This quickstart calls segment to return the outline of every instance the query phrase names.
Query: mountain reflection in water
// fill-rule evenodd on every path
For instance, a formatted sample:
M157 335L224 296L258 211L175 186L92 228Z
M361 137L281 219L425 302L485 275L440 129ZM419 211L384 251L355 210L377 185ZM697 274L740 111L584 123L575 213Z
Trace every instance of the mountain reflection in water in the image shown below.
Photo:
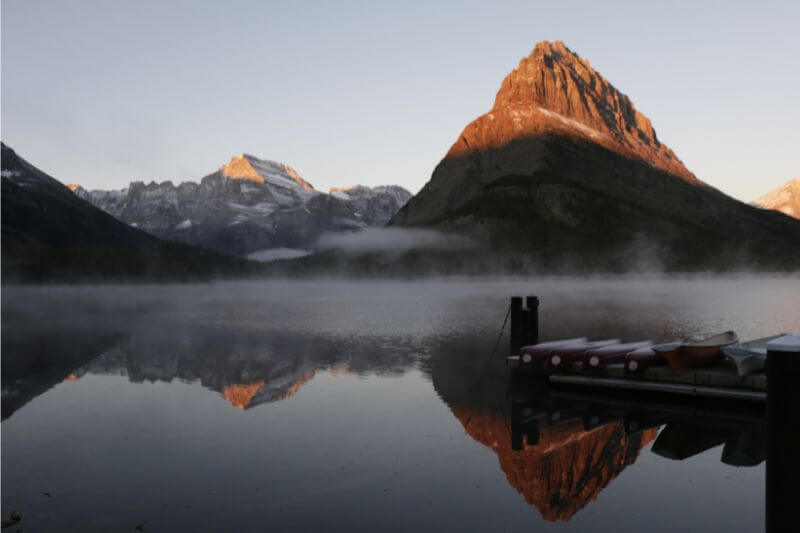
M577 391L516 386L503 362L505 343L489 359L510 293L521 292L512 285L480 287L454 283L447 290L401 284L378 286L333 285L333 295L317 296L321 285L293 285L307 294L272 294L284 285L207 288L113 288L79 300L72 295L79 289L20 290L18 299L4 295L2 348L3 506L21 507L31 530L105 530L117 528L119 518L149 520L169 529L220 529L219 515L197 509L224 509L224 527L254 525L268 513L277 529L320 529L324 517L336 512L341 529L382 528L397 505L415 510L388 530L565 528L584 530L600 515L607 529L626 530L614 518L628 505L691 507L698 496L688 485L699 453L706 477L693 485L695 491L718 487L727 500L715 504L726 511L709 514L701 504L690 511L696 527L757 523L763 500L762 468L733 476L742 483L726 486L720 468L758 465L764 461L764 420L760 413L736 413L592 396ZM661 339L692 335L697 327L693 315L709 316L708 297L701 295L692 307L684 303L697 286L645 293L643 286L612 285L616 292L588 284L586 305L568 291L542 292L542 331L545 339L569 336L576 328L588 336ZM732 325L746 338L758 336L765 323L784 329L797 316L772 303L773 315L748 306ZM626 312L637 307L675 317L679 307L688 318L664 324L642 312ZM164 501L144 488L169 482L169 511L161 511ZM645 501L643 495L671 482L668 500ZM100 517L82 514L83 497L106 509ZM631 532L650 522L646 513L628 518ZM661 531L687 524L677 515L665 518ZM563 293L572 305L546 308ZM769 289L773 303L787 291L779 285ZM703 329L718 328L713 313ZM40 502L43 491L60 495ZM747 313L763 313L761 324Z

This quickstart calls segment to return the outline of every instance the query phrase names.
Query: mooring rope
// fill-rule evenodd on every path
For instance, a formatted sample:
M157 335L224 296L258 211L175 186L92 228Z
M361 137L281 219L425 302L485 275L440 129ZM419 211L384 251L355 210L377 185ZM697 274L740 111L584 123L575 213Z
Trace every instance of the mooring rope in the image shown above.
M504 321L498 336L491 354L489 358L486 362L485 367L487 367L493 359L496 354L497 350L505 328L509 318L511 310L511 305L509 305Z

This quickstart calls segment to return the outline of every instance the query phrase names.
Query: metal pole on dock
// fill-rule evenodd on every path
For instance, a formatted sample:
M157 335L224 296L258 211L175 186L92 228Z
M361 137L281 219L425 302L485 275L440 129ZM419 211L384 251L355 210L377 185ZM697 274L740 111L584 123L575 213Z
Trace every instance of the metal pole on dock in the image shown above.
M768 532L784 531L787 526L795 521L797 505L796 491L797 475L800 470L800 415L797 410L800 404L800 335L786 335L768 343L767 374L767 396L768 442L766 472L766 528Z
M522 327L522 305L523 301L522 297L516 296L511 298L511 313L510 336L510 353L514 355L518 354L522 345L523 328Z

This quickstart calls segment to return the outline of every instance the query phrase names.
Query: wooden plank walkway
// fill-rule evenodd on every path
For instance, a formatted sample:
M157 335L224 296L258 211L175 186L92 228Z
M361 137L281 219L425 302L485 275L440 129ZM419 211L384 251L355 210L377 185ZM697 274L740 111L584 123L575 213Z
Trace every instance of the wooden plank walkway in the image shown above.
M766 374L762 372L742 377L737 374L734 366L723 361L719 365L675 372L667 365L653 367L632 375L624 375L624 364L613 364L602 368L587 370L579 363L556 370L541 369L535 372L546 374L552 384L582 385L595 387L672 393L686 395L762 402L766 400L767 381Z

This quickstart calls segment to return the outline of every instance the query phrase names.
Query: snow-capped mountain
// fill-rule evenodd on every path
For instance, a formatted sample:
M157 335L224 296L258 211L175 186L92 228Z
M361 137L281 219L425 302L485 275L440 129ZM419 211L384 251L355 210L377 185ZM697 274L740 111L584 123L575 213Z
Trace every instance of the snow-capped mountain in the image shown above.
M800 219L800 177L788 182L774 190L755 200L753 203L758 206L767 209L777 210L793 218Z
M74 186L68 187L31 164L2 142L2 149L2 225L2 281L37 281L54 280L74 282L83 280L152 279L206 279L212 276L245 275L256 271L256 265L199 248L162 242L152 235L122 222L84 199L88 193ZM119 195L108 193L101 196L112 209L119 209Z
M108 191L98 190L88 191L77 185L70 186L74 193L127 223L160 237L202 245L220 251L237 255L247 255L275 248L309 248L323 232L351 231L386 223L412 195L408 191L396 186L370 188L357 186L325 193L317 190L294 169L282 163L260 159L248 154L242 154L234 157L217 171L201 179L199 183L187 182L176 185L169 181L158 183L133 182L125 189Z
M346 187L330 189L330 194L335 197L348 203L365 224L372 226L384 226L412 196L409 191L399 186L392 185L388 186L367 187L362 185L351 185Z

